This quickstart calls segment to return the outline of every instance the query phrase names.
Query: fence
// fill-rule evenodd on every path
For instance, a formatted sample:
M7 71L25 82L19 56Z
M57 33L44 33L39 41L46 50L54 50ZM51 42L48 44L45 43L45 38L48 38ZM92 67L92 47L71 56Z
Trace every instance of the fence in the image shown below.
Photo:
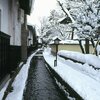
M10 36L0 31L0 82L3 78L4 77L8 74L6 73L9 73L9 54L10 40Z

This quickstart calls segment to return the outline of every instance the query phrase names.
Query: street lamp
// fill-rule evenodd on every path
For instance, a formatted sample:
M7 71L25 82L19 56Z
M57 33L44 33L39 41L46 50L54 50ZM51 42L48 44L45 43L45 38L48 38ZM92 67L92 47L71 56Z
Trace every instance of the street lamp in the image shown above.
M54 60L54 66L57 66L57 57L58 47L59 41L62 41L58 38L57 37L54 41L54 43L56 46L56 60Z

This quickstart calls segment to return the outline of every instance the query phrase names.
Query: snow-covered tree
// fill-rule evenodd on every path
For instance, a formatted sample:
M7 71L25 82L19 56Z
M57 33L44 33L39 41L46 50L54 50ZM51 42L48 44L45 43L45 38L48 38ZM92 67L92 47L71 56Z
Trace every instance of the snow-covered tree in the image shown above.
M63 7L65 7L70 13L73 18L74 18L75 22L72 26L73 27L77 30L73 31L81 38L85 38L86 40L91 39L94 46L93 39L93 38L97 37L98 38L100 34L100 0L60 0L60 2L62 2Z
M77 31L75 32L77 33L79 37L83 37L86 38L97 36L97 32L95 31L98 31L98 27L100 27L100 0L65 0L65 3L62 5L65 7L68 9L69 9L69 11L72 16L75 20L76 23L73 24L73 27L76 27Z
M65 40L66 39L70 39L70 36L72 32L71 23L71 22L66 23L68 24L63 24L59 23L62 22L60 21L68 17L61 9L61 6L60 8L58 4L59 9L55 10L52 11L50 16L49 19L51 26L51 30L53 28L54 29L55 27L55 30L58 30L60 34L59 35L61 39ZM71 20L71 19L70 18L70 20Z
M57 36L61 38L61 39L65 39L69 36L67 36L69 30L70 33L69 28L67 25L64 25L59 23L59 19L62 19L60 18L65 17L65 15L62 11L61 13L62 10L60 8L60 12L57 8L57 12L56 10L51 11L51 13L49 17L45 18L44 17L41 21L40 19L41 25L41 30L40 28L41 32L40 32L42 37L44 38L42 39L47 41L48 39L48 41L52 39L52 37Z
M88 38L92 37L95 38L93 37L98 35L97 34L96 32L98 28L100 25L100 13L98 7L99 9L98 5L99 6L96 0L94 1L85 0L84 2L84 6L80 13L78 14L76 20L76 24L74 25L77 29L77 33L79 37L83 37Z

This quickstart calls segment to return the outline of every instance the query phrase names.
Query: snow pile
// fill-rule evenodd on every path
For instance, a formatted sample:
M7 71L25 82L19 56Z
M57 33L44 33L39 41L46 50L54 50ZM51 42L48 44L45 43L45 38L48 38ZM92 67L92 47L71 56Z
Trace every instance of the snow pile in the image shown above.
M9 79L8 81L5 85L3 89L1 89L0 94L0 100L2 100L4 93L10 81Z
M100 89L99 91L100 85L100 72L99 70L95 70L87 64L82 65L82 64L72 62L71 60L66 60L58 56L57 65L58 66L54 67L54 61L56 58L52 55L50 53L47 55L46 49L43 54L44 58L46 61L51 67L53 69L58 73L60 77L72 87L84 100L100 100ZM81 60L83 59L84 61L84 57L83 56L85 55L82 55L79 53ZM76 54L76 58L78 59L77 57L78 53L77 53L74 55L75 54L71 53L75 56ZM69 57L71 55L70 53ZM90 59L91 61L91 58Z
M50 55L51 53L51 48L47 47L48 48L44 50L44 51L46 55Z
M58 52L58 55L64 56L64 57L73 59L74 60L78 61L89 64L90 65L92 65L96 68L100 68L99 61L100 63L100 58L97 57L97 56L90 54L83 54L78 52L74 52L63 50L62 50Z
M23 96L24 89L26 84L26 82L28 75L28 70L30 66L30 63L32 58L36 53L37 51L31 55L28 59L26 63L27 64L24 64L18 75L16 77L12 85L14 90L12 91L14 92L9 93L6 99L7 100L16 100L14 99L18 100L22 100Z
M82 64L84 65L77 63L72 62L74 61L68 60L64 60L63 58L57 57L61 60L60 61L66 64L76 70L80 71L84 74L85 74L98 81L100 81L100 70L96 70L92 67L87 64L88 63Z

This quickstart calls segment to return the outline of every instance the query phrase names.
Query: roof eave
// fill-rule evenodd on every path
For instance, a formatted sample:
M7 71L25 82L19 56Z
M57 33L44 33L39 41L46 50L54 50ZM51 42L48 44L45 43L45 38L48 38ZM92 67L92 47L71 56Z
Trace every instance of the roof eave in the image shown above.
M33 0L19 0L20 8L21 8L26 12L24 13L30 15L31 10L32 6L32 4Z

